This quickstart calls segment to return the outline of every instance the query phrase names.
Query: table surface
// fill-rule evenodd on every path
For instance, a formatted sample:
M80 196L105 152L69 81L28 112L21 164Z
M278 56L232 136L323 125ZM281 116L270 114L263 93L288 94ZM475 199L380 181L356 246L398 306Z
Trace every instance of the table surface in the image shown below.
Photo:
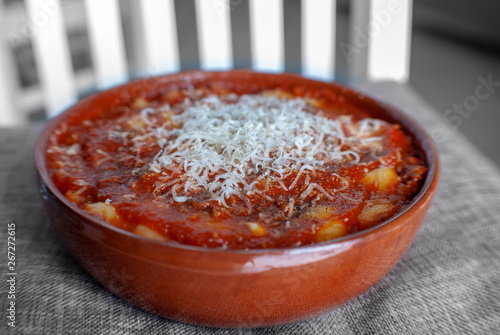
M98 284L77 265L56 236L42 207L34 181L33 146L41 125L18 129L0 129L0 231L2 287L0 309L0 333L27 334L129 334L133 333L204 334L408 334L489 334L499 330L500 320L500 171L462 136L443 122L432 109L407 87L391 83L361 85L362 89L405 110L426 126L437 142L442 166L440 185L431 209L413 244L397 265L380 282L363 294L341 307L315 318L303 322L270 328L241 330L197 327L174 322L140 310L119 299ZM7 244L8 226L12 221L16 225L16 329L7 325L8 292Z

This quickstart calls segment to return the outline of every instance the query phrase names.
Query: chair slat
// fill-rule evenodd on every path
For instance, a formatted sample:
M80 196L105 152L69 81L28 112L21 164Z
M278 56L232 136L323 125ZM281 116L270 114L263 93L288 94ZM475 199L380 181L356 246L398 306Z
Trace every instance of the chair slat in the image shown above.
M393 80L399 82L406 82L409 78L409 69L412 11L412 0L372 0L368 1L364 0L353 0L351 11L351 37L346 53L352 56L350 63L350 74L354 79L359 78L374 81Z
M37 69L43 90L45 107L49 117L56 115L69 105L76 101L76 93L74 85L74 78L67 38L65 33L60 2L55 1L48 3L36 0L25 0L28 17L33 19L33 37L32 39Z
M336 0L302 0L302 71L303 75L324 80L334 80L334 67L335 61L334 57L335 33L335 26Z
M399 1L389 0L372 0L370 11L370 22L381 25L381 32L377 36L374 32L368 55L368 78L373 81L392 79L401 82L406 82L409 78L409 68L412 15L412 0ZM389 18L386 26L382 14L385 15L388 11ZM398 4L392 7L391 3Z
M132 15L131 19L136 21L134 27L132 34L134 41L134 50L137 68L140 75L154 75L175 72L180 69L179 50L177 39L177 33L174 0L152 0L148 1L131 1Z
M128 79L128 75L123 36L121 26L120 12L117 0L85 0L85 9L88 26L89 38L91 52L96 78L98 88L103 89L123 82Z
M13 66L7 61L6 52L8 50L5 50L4 45L0 45L0 126L10 126L17 125L21 124L23 119L16 107L16 106L13 100L13 84L12 77L9 69Z
M197 30L199 38L200 64L201 68L208 70L219 69L230 69L233 65L231 32L229 0L196 0L196 10Z
M258 71L262 71L279 72L284 70L284 44L283 21L283 4L282 0L251 0L249 4L250 17L252 60L253 68Z
M18 81L14 70L15 66L13 58L10 52L6 37L7 30L4 24L6 15L4 12L5 10L3 3L0 2L0 127L13 126L22 124L23 118L15 103L13 93L18 90Z

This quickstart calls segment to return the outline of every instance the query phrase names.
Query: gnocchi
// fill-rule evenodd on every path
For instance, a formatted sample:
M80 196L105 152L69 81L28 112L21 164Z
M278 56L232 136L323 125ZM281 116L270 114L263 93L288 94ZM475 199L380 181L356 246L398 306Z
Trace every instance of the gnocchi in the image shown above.
M247 222L246 224L253 234L258 235L264 235L266 232L265 228L260 224L255 222Z
M380 191L390 191L395 189L400 182L400 179L395 169L391 167L382 166L368 173L363 177L362 182L368 185L372 185Z
M382 221L390 217L396 212L397 208L395 205L388 203L377 203L373 204L368 202L363 209L358 217L358 220L361 225L366 228Z
M163 236L161 235L157 232L146 226L141 224L136 227L133 232L138 235L154 240L161 241L166 241L167 239Z
M95 202L97 203L92 203L84 205L83 209L94 215L101 217L107 221L113 224L118 224L121 220L114 207L110 204L103 202Z
M330 240L347 235L348 232L346 227L340 220L336 219L331 219L326 221L324 225L321 227L317 233L317 241L320 242Z

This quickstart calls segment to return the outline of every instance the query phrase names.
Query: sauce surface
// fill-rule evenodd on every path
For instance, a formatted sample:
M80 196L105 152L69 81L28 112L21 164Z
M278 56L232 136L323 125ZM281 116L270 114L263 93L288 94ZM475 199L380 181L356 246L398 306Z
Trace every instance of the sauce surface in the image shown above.
M151 101L140 98L129 105L103 112L76 116L61 124L51 137L47 152L49 165L55 185L67 198L78 206L118 227L152 239L175 241L182 244L233 249L293 247L329 240L362 230L382 222L407 206L419 191L427 170L411 137L403 132L399 125L371 118L367 112L348 104L328 90L297 88L292 91L281 89L235 93L227 89L208 84L195 89L173 90Z

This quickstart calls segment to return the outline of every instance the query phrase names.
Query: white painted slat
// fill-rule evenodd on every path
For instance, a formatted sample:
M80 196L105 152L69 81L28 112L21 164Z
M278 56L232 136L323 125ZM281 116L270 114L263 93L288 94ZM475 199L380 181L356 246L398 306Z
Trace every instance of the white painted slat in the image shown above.
M229 0L196 0L196 17L200 56L200 67L207 70L222 69L229 69L233 67L232 47L231 36L230 13Z
M117 0L85 0L85 9L88 27L90 46L94 69L98 88L103 89L125 82L128 78L128 74L123 37L121 26L121 21L119 8Z
M327 81L334 79L334 68L335 60L334 56L335 34L335 26L336 0L302 0L302 47L302 71L303 75Z
M373 31L371 37L370 47L368 51L368 78L373 81L388 80L394 80L400 82L407 82L409 78L410 46L412 18L412 0L371 0L370 17L370 21L373 25ZM377 33L376 26L380 27L380 32Z
M410 48L412 17L412 0L353 0L351 11L351 39L349 45L352 60L350 64L350 73L354 78L375 81L391 80L399 82L407 82L409 78Z
M280 72L284 70L284 43L283 20L283 4L282 0L249 0L251 38L252 58L253 68L258 71Z
M56 115L68 106L76 101L76 92L74 86L74 78L67 38L64 28L60 2L56 1L46 2L35 0L25 0L28 17L33 34L32 39L37 69L44 95L45 106L49 117Z
M17 124L21 124L23 119L19 112L14 103L13 95L14 91L13 87L12 77L9 70L12 66L7 60L6 54L5 45L0 45L0 126L12 126Z
M146 1L131 1L132 14L134 13L131 18L134 22L134 28L132 34L134 46L134 55L136 63L136 71L141 75L154 75L179 71L180 67L174 1L172 0L150 0Z
M18 90L18 82L16 77L16 72L12 70L15 68L13 57L10 53L9 46L7 42L7 32L5 24L5 10L3 5L0 1L0 127L7 127L22 124L23 118L14 101L14 92Z

